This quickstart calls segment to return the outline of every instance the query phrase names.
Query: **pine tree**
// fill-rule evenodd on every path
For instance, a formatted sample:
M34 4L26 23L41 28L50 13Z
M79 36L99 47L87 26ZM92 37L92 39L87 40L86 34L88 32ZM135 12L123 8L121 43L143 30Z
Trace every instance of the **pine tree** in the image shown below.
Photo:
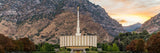
M112 51L119 51L119 46L118 48L117 44L113 43Z

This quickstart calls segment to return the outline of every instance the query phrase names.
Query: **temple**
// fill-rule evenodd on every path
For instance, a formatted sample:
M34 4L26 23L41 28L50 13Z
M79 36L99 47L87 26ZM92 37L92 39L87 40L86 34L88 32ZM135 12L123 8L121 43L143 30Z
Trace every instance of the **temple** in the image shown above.
M81 50L85 53L86 53L85 50L87 48L93 47L97 47L97 36L95 35L84 35L86 36L82 35L81 35L80 31L80 27L79 23L80 25L79 16L79 7L77 7L77 23L76 34L75 35L67 36L60 36L60 47L70 48L71 49L71 53L73 53L73 51L80 50Z

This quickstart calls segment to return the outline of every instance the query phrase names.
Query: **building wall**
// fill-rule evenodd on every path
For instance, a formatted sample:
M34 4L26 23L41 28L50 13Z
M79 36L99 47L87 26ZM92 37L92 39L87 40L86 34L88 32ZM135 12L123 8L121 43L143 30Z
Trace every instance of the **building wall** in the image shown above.
M79 46L77 47L82 46L90 46L97 47L97 36L61 36L60 39L60 47L64 47L75 46Z

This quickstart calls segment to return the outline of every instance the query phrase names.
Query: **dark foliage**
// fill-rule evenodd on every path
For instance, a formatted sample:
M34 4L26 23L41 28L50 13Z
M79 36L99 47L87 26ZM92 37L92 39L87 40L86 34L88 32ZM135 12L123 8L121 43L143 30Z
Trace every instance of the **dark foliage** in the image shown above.
M115 42L118 46L121 52L122 51L126 51L126 46L129 45L132 40L138 39L142 39L146 42L151 35L145 30L141 33L131 32L124 33L120 33L119 36L115 37L114 41L113 42L114 44Z
M126 50L128 51L137 52L144 52L145 50L145 43L143 39L135 39L137 40L132 40L130 44L126 46Z
M147 47L145 48L147 48L149 53L159 53L160 51L160 32L156 33L158 34L153 34L149 39L147 42Z
M58 44L53 45L48 43L44 43L36 45L37 52L38 51L54 51L55 48L60 48Z
M18 40L13 40L7 37L6 37L2 34L0 34L0 53L4 53L6 51L10 51L8 52L15 51L34 51L35 50L35 46L34 43L27 38L22 38Z

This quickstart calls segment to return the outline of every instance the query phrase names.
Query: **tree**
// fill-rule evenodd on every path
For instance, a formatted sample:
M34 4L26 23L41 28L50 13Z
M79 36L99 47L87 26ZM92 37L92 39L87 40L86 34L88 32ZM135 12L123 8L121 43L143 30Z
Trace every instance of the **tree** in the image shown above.
M127 45L126 49L129 51L136 52L144 52L145 48L144 50L145 44L145 43L143 39L138 39L131 41L132 42L128 45Z
M114 43L111 45L110 45L106 43L102 45L102 50L105 51L119 51L119 48L116 43Z
M36 51L40 51L40 49L42 46L42 44L38 44L37 46L36 44Z
M145 43L143 39L139 39L136 45L136 50L137 52L141 52L142 53L145 49L144 50L145 44Z
M2 34L0 34L0 49L2 52L1 53L4 51L2 50L6 51L10 51L8 52L15 51L31 51L35 50L35 48L34 43L27 38L21 38L18 40L13 40L7 37L6 37Z
M30 38L20 38L19 40L23 43L24 51L34 51L35 50L35 46L33 42L28 39Z
M91 47L92 51L97 51L97 47L92 47L92 49Z
M60 48L60 46L61 45L57 44L52 45L55 47L53 48Z
M113 43L112 51L119 51L119 46L118 48L117 44Z
M9 37L5 37L5 36L6 35L0 34L0 44L4 51L5 50L10 51L14 51L15 49L15 45L12 41L14 40L7 38Z
M60 51L68 51L64 48L66 47L62 47L61 46ZM89 49L88 48L88 50L89 50Z
M0 34L0 45L4 46L10 41L11 41L8 37L4 37L6 36L2 34Z
M18 40L13 40L13 42L15 45L15 51L24 51L24 45L22 41Z
M67 48L67 51L71 51L71 49L69 48Z
M5 46L5 50L10 51L15 51L16 49L16 45L11 41L7 42L7 44Z
M107 51L112 51L112 47L113 46L109 45L108 44Z
M5 51L3 47L2 46L1 44L0 47L0 53L5 53Z
M102 49L103 51L107 51L108 44L106 43L102 45Z
M101 43L97 43L97 48L102 48L103 44Z
M147 30L143 30L142 34L145 35L149 34Z
M40 51L54 51L54 46L53 45L48 43L46 43L42 44L42 47L40 49Z
M149 39L147 42L147 47L145 48L147 48L149 53L159 53L160 51L160 32L159 32L155 35L153 34Z
M126 46L126 50L128 51L132 51L135 52L136 50L136 46L135 48L137 41L138 40L132 40L130 44Z
M147 39L151 36L145 29L142 33L138 33L134 32L130 33L129 32L125 33L120 33L119 36L115 37L114 42L112 43L116 43L120 50L121 51L126 51L128 49L125 47L128 47L126 46L130 44L132 40L139 39L143 39L145 41L149 40Z

